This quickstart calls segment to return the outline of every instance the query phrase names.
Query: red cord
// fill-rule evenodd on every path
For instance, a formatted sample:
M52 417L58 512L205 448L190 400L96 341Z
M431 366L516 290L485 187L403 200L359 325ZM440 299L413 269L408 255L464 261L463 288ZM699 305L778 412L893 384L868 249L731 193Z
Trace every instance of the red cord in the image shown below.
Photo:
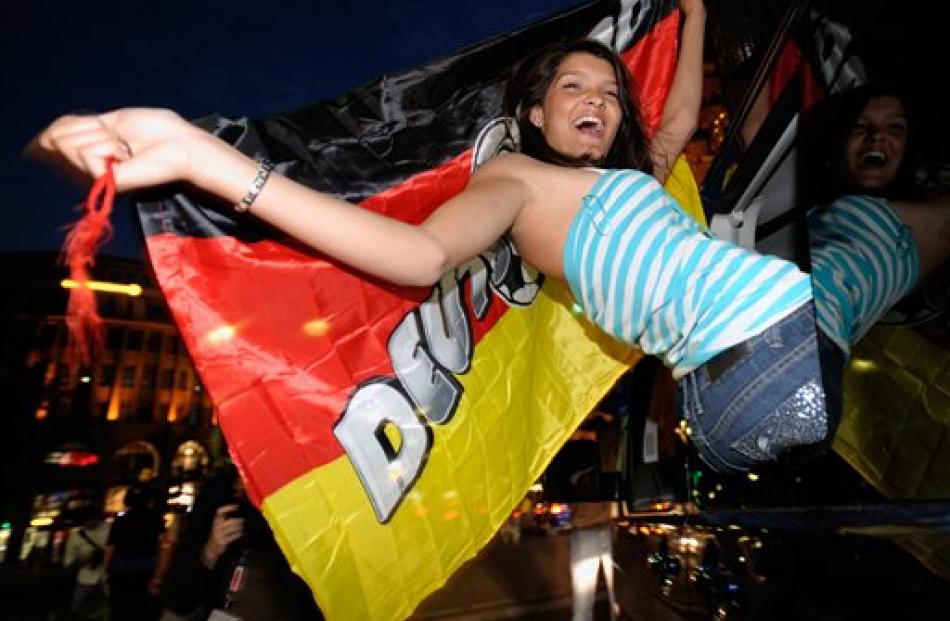
M113 171L114 157L108 157L106 161L106 172L95 181L85 202L83 217L71 226L64 245L64 261L69 269L70 277L77 285L70 289L66 315L66 321L72 350L78 354L82 363L88 365L93 354L101 350L103 339L103 323L97 309L95 294L88 286L89 276L88 269L94 265L97 250L112 237L113 228L109 219L113 206L116 191Z

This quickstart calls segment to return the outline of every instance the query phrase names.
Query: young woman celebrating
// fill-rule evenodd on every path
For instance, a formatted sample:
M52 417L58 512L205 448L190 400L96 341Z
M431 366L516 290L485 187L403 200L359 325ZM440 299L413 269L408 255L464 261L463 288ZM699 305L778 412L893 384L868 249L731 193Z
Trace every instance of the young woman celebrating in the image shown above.
M313 248L366 273L399 284L427 286L494 243L501 235L510 234L521 256L546 275L565 280L589 319L611 335L662 358L681 381L684 410L700 455L718 471L742 471L775 459L791 448L820 442L828 433L809 278L790 262L758 255L712 238L679 208L650 173L664 179L693 131L699 106L704 8L699 0L684 0L684 44L659 131L649 144L640 125L626 71L614 53L597 42L586 40L548 45L523 62L509 83L505 107L518 120L523 152L498 156L476 171L465 190L442 205L418 227L372 213L274 174L268 162L256 162L166 110L124 109L97 116L68 116L57 120L38 136L31 149L91 178L104 174L107 158L114 158L115 183L120 191L185 181L279 228Z

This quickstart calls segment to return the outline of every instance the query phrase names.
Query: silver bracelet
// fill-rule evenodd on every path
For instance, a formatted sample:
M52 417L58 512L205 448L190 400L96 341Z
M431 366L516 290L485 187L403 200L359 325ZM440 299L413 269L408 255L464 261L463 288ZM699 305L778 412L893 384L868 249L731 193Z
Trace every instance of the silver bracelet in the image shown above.
M262 190L275 166L269 159L264 158L260 160L257 173L246 193L234 207L235 211L242 213L247 212L256 200Z

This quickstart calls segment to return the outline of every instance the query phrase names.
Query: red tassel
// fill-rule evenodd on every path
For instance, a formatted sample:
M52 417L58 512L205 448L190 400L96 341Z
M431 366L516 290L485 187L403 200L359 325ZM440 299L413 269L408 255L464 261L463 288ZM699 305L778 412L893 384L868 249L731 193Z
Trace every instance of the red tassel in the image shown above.
M86 200L82 218L71 226L64 245L64 261L69 268L70 278L77 284L70 290L66 316L71 350L77 353L83 365L89 365L92 354L101 350L103 342L103 323L97 309L95 294L88 286L89 276L88 269L94 265L96 253L103 244L111 238L113 229L109 219L113 206L116 191L113 171L114 157L106 159L106 172L95 181Z

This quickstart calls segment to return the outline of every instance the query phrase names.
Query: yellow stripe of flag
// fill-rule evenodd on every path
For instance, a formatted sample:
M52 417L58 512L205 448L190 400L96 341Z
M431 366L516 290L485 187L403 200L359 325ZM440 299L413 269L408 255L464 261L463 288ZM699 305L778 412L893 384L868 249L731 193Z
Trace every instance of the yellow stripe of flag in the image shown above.
M328 620L394 621L409 616L419 603L488 542L567 438L623 372L643 354L604 335L572 311L573 301L564 284L548 279L537 301L526 309L510 309L477 345L471 372L457 377L464 386L464 397L454 418L446 425L432 425L434 437L428 461L417 483L388 523L380 524L357 476L345 456L303 475L266 498L262 508L294 570L313 587L319 604ZM702 213L688 167L681 158L667 187L694 216Z

